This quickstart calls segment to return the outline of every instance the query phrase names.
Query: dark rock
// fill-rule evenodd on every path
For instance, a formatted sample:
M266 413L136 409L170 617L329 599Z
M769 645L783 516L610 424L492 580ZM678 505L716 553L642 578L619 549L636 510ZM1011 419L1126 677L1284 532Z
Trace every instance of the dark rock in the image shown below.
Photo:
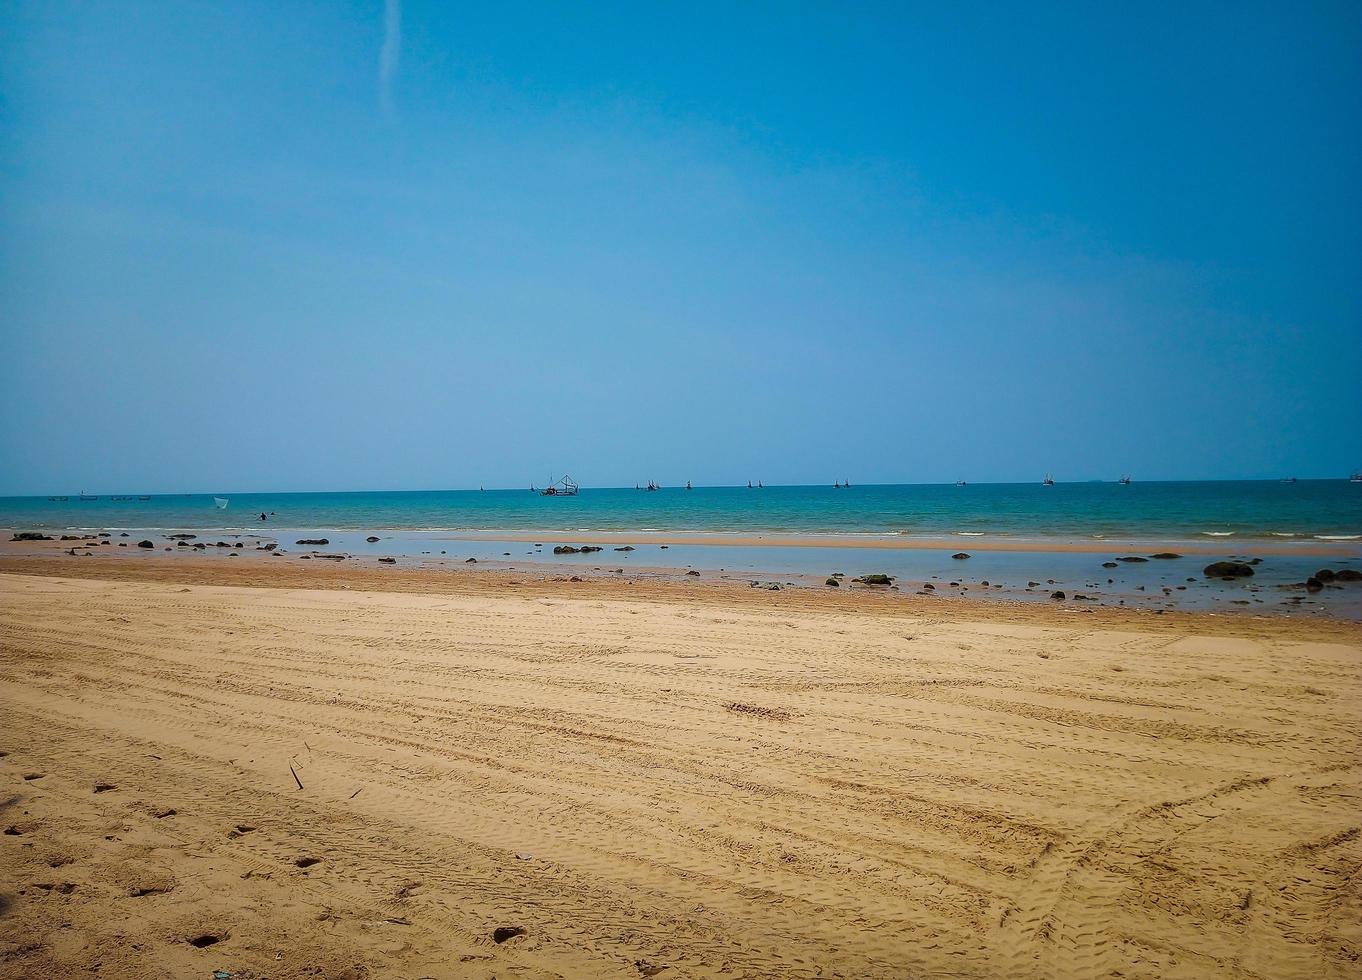
M840 587L840 581L836 578L830 577L825 580L825 585L832 587Z
M1033 588L1038 587L1040 583L1035 581L1028 581L1027 586L1029 588Z
M264 545L262 550L269 551L274 551L278 547L277 543L273 542Z
M1051 597L1053 600L1062 601L1066 599L1066 596L1064 592L1059 590L1055 590L1057 591L1052 592Z
M526 930L522 927L516 926L502 926L495 929L492 934L492 938L496 944L502 944L511 939L525 934Z
M1210 564L1203 569L1203 574L1209 578L1214 577L1223 578L1249 577L1255 575L1251 564L1233 561L1221 561Z
M198 542L191 546L195 549L206 549L207 545L203 542Z
M575 554L579 553L581 549L572 546L562 545L558 545L553 548L553 554Z
M380 563L394 564L396 561L396 559L392 557L382 557L378 559Z
M192 540L198 537L194 534L190 533L176 533L167 537L172 540Z
M895 577L880 573L873 573L854 580L867 585L891 585Z
M1102 567L1107 568L1114 568L1119 567L1117 563L1113 561L1110 561L1102 563Z
M625 546L613 548L617 552L630 552L636 549L632 546Z
M329 544L329 539L323 538L317 539L300 539L296 541L296 545L313 545L324 546Z
M1255 557L1249 560L1248 564L1256 566L1262 563L1263 559Z
M568 580L571 582L580 582L583 580L577 576L573 576Z
M935 585L931 583L923 583L923 590L935 591Z
M43 541L54 540L51 536L43 534L39 532L18 532L12 535L11 541Z
M1333 570L1325 568L1318 570L1313 577L1323 583L1328 583L1335 580L1336 574Z
M1340 569L1334 575L1335 581L1342 582L1355 582L1362 581L1362 571L1355 569Z
M78 535L61 535L60 538L61 541L76 541L83 540L82 536Z
M122 537L130 537L129 532L121 532L119 536Z
M188 542L183 541L179 541L177 547L182 548L190 547Z
M1312 576L1306 580L1305 585L1307 591L1312 593L1320 591L1324 588L1324 584L1316 577Z
M477 563L477 559L472 557L471 557L467 559L466 558L465 563Z
M151 549L155 547L154 542L145 539L137 542L137 547L147 549Z
M1150 556L1152 559L1161 560L1172 560L1181 558L1181 555L1175 553L1163 552L1161 553L1157 553Z
M971 557L968 553L960 552L952 555L952 559L961 560L969 559Z
M579 549L582 554L599 552L604 549L600 546L596 546L584 545Z
M700 575L699 571L695 570L688 570L685 574L689 576L698 576Z
M377 536L371 536L366 537L366 541L369 543L376 543L381 539Z
M1146 558L1138 556L1126 556L1116 559L1120 562L1133 563L1144 563L1148 561Z

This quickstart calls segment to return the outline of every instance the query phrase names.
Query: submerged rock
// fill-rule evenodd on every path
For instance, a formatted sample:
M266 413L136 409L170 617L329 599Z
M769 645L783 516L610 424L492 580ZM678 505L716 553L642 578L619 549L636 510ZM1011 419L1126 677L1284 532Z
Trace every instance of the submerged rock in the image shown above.
M1113 568L1117 568L1118 566L1117 562L1109 561L1102 563L1102 567L1110 569Z
M296 541L296 545L313 545L322 546L329 545L329 539L325 538L319 538L317 539L300 539Z
M1330 569L1325 568L1318 570L1313 577L1322 583L1326 583L1334 581L1336 577L1336 573Z
M1324 584L1316 577L1312 576L1306 580L1305 584L1307 591L1312 593L1320 591L1324 588Z
M950 556L954 559L958 560L962 560L969 559L971 556L967 553L962 552L958 552Z
M376 543L381 539L377 536L371 535L366 538L367 543Z
M1117 559L1117 561L1129 563L1144 563L1148 561L1146 558L1138 556L1125 556Z
M1355 582L1362 581L1362 571L1354 569L1339 569L1334 576L1335 580L1341 582Z
M562 545L558 545L553 548L553 554L575 554L579 553L581 549L572 546Z
M1158 560L1172 560L1181 558L1182 556L1176 553L1163 552L1151 555L1150 558Z
M867 585L891 585L893 581L894 577L881 573L872 573L853 580Z
M396 559L392 557L382 557L378 559L380 563L394 564L396 561Z

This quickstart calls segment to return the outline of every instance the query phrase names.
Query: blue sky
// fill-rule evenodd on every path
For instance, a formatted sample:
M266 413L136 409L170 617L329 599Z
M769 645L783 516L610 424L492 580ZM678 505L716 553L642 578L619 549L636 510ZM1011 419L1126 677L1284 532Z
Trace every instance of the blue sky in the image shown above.
M1047 470L1067 479L1341 476L1362 465L1362 11L1353 3L1172 5L738 4L459 5L378 3L6 4L0 20L0 492L346 489L521 485L567 469L588 485L632 485L635 480L784 483L1033 480Z

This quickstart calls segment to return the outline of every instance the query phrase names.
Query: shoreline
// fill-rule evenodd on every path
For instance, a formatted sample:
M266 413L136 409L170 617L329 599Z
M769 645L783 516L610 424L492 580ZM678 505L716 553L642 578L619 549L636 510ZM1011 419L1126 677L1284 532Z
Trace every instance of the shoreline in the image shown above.
M624 544L681 545L702 547L859 549L901 551L965 550L1043 554L1098 554L1120 551L1155 551L1175 549L1185 554L1218 555L1252 552L1265 555L1315 557L1362 557L1362 538L1276 537L1205 536L1200 538L1119 536L1107 537L1038 536L1019 537L986 533L915 535L873 532L696 531L585 529L578 530L464 529L420 529L383 527L377 524L342 528L268 523L203 527L172 525L45 527L22 525L0 526L0 536L36 530L59 538L62 533L137 532L160 534L184 532L197 534L278 538L292 535L375 534L392 539L525 543L545 542L613 546Z

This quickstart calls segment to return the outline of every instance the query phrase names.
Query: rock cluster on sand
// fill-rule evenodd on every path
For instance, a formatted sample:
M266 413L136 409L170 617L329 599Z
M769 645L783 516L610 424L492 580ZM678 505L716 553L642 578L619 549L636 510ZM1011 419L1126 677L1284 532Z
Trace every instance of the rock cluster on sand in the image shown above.
M329 545L329 539L325 538L319 538L317 539L300 539L295 543L298 545L313 545L322 546Z
M137 547L147 549L151 549L155 547L154 541L146 540L142 540L137 543Z
M43 534L39 532L18 532L13 534L11 541L43 541L54 540L51 536Z
M867 585L882 585L887 586L892 584L894 577L883 573L872 573L853 580L853 582L858 582Z

